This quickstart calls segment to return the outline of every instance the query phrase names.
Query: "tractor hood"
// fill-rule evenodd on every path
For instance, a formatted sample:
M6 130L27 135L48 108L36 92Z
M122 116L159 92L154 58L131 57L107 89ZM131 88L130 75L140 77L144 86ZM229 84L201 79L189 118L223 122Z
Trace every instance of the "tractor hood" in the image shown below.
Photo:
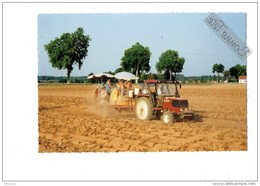
M184 110L189 108L189 104L187 99L178 98L170 97L166 97L165 100L167 102L171 102L173 107L182 109Z

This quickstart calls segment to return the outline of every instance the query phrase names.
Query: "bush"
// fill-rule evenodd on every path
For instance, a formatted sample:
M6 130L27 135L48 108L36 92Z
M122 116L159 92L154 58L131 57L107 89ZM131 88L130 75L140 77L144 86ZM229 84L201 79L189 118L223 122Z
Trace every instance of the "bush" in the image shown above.
M60 83L67 83L67 80L65 78L59 79L58 83L59 82Z
M76 79L75 78L74 83L84 83L84 81L80 79Z

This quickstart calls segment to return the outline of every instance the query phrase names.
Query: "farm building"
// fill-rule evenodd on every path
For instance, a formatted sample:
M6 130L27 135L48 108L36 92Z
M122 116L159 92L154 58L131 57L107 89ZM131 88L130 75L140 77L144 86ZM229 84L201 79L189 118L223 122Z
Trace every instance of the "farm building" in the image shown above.
M246 83L247 81L246 76L239 76L239 83Z

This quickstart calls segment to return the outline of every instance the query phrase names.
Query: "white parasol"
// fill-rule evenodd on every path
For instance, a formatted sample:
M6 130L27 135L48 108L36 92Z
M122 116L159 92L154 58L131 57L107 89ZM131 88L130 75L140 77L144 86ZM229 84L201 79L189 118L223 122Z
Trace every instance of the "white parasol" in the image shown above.
M113 78L114 76L110 74L106 73L96 73L98 74L94 74L87 77L87 79L91 79L98 78L96 79L105 77L109 78Z
M131 73L127 72L120 72L116 74L113 76L117 79L128 80L139 79L139 77L137 77Z

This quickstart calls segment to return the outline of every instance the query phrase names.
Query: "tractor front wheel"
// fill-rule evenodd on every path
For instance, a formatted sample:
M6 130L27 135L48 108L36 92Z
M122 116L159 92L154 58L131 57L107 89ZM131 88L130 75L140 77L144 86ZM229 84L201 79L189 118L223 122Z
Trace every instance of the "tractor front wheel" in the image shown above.
M136 104L135 110L137 118L143 120L151 120L152 118L152 114L153 110L151 101L147 98L146 97L142 97L137 99Z
M161 118L164 123L166 124L170 124L174 122L174 117L172 113L168 111L166 112L164 112Z

